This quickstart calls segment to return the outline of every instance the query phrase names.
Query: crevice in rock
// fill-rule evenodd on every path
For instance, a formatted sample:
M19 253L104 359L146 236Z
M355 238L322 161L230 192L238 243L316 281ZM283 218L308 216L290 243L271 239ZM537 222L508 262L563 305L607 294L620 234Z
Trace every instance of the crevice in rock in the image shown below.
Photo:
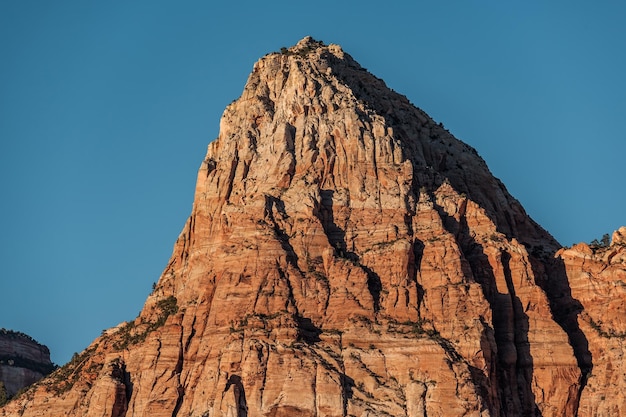
M475 279L481 286L493 313L493 324L498 360L496 371L501 412L505 415L541 416L541 412L537 407L532 389L533 358L530 354L530 346L528 340L529 323L528 316L524 313L521 301L515 294L508 262L510 258L507 252L502 252L500 261L502 265L508 293L504 294L497 291L495 274L481 244L476 243L474 251L467 257ZM494 404L491 400L487 399L489 403Z
M575 415L578 415L579 402L593 368L593 358L589 348L589 342L586 336L579 326L578 321L578 316L584 309L580 301L572 297L571 289L562 259L556 258L552 254L551 261L547 265L547 280L541 280L538 284L547 295L554 320L567 334L581 373L577 395L573 402ZM543 271L542 265L537 265L537 260L531 256L531 266L536 276L540 276Z
M501 413L505 415L518 414L539 417L541 413L537 406L532 389L532 365L533 361L528 340L529 322L520 299L516 296L509 265L510 255L503 250L499 260L501 264L507 288L507 294L500 293L497 288L495 273L482 244L476 241L472 236L464 216L458 221L437 204L433 203L435 209L438 213L446 230L455 236L457 243L470 267L473 277L480 285L493 313L493 325L498 357L498 362L495 370L498 382L498 399L486 397L485 401L493 406L499 399ZM478 385L485 382L482 377L473 381ZM515 351L513 356L511 346Z
M206 176L208 177L210 173L214 171L217 167L217 162L212 158L208 158L205 162L207 171L206 172Z
M175 375L177 379L177 397L176 401L175 406L172 413L172 417L176 417L182 405L185 393L185 390L181 383L180 377L182 372L184 359L183 333L181 328L179 344L179 349L177 362L173 371L173 375Z
M284 175L288 177L287 184L282 184L282 188L287 188L290 186L296 171L297 158L296 154L295 143L296 127L290 124L286 124L284 133L285 145L285 149L288 154L290 158L290 162Z
M197 317L197 316L194 315L193 320L191 326L191 331L188 337L187 338L184 348L184 351L187 352L189 348L191 342L196 333L195 325Z
M348 250L345 238L345 231L335 223L333 208L333 200L334 190L320 190L321 200L318 210L314 210L314 214L320 222L330 244L334 248L336 256L347 260L351 262L365 272L367 276L367 286L373 300L373 307L375 312L380 311L380 296L382 289L382 283L379 275L371 268L360 263L358 254L352 251Z
M382 289L382 285L380 277L377 273L370 268L366 266L361 264L360 267L366 272L367 276L367 286L370 293L373 299L373 305L375 313L380 311L380 296Z
M279 274L279 277L284 281L287 286L288 290L288 296L285 302L285 310L289 310L289 304L291 304L295 310L296 323L297 325L297 319L298 315L299 315L292 285L287 274L282 270L280 266L277 261L276 268Z
M122 382L123 382L125 386L126 402L126 408L127 410L131 400L131 398L133 393L133 389L134 387L132 382L130 373L126 370L126 366L124 362L122 365Z
M422 286L418 281L417 276L419 271L421 267L421 263L425 246L423 242L419 239L415 238L412 243L412 259L409 260L410 269L409 270L409 276L412 281L415 282L417 294L417 311L419 312L421 309L421 305L424 298L425 292Z
M321 200L318 209L313 213L319 220L330 244L336 251L337 256L348 259L353 258L357 255L347 252L347 246L345 240L345 233L335 222L333 208L333 198L335 191L327 189L321 190L320 191Z
M130 401L130 396L132 392L132 385L130 381L129 375L126 369L124 361L120 358L115 358L110 364L110 377L119 383L115 387L113 401L113 403L110 409L111 417L124 417L127 413Z
M271 226L283 249L286 253L286 259L288 263L298 270L300 270L298 263L298 256L290 242L290 236L279 226L279 220L274 217L274 207L278 213L279 213L283 221L289 218L286 212L283 201L271 195L265 195L265 203L264 216L268 221Z
M534 394L532 390L533 366L533 358L530 352L530 344L528 339L529 323L529 318L524 312L523 306L520 299L516 295L511 273L510 264L511 255L504 250L501 254L501 261L504 275L510 299L514 334L514 344L516 348L517 358L515 363L517 379L523 385L518 391L518 395L521 403L523 412L533 416L540 417L542 414L537 407Z
M176 417L178 414L182 405L182 404L184 397L184 389L182 386L178 386L177 389L177 399L174 408L172 412L172 417Z
M348 416L348 404L349 400L353 397L353 390L355 386L355 382L354 379L348 376L344 373L340 373L340 381L342 389L343 415L344 417Z
M232 386L235 403L237 407L236 412L236 417L248 417L248 410L246 396L244 387L242 381L241 377L237 375L231 375L228 380L226 385L224 389L224 393L228 392Z
M160 339L157 339L157 343L156 352L155 358L152 364L155 368L158 363L160 358L161 352L162 343ZM155 388L159 378L161 376L166 372L164 370L159 377L153 379L150 391L152 391L153 392Z
M230 172L229 173L227 183L227 189L224 197L225 201L229 201L232 191L234 183L234 179L239 161L238 154L237 150L235 148L235 153L231 162Z
M319 336L322 334L322 330L316 326L314 324L310 318L302 317L304 316L296 315L296 321L298 328L298 340L303 341L308 344L314 344L321 341Z

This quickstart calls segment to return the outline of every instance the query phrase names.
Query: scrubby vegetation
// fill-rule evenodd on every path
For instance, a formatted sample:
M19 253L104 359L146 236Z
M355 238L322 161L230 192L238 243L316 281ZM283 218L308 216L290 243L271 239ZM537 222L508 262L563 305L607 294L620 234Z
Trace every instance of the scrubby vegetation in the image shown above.
M288 56L297 55L302 57L306 57L309 53L319 47L327 46L321 41L311 39L312 46L307 45L299 48L300 49L294 50L293 48L289 49L285 47L280 47L280 54Z
M598 242L598 239L594 239L590 244L589 246L596 249L601 248L605 248L609 246L610 246L610 238L608 233L602 236L602 237Z
M89 364L87 372L98 373L102 367L102 363L89 362L92 356L96 350L98 345L96 344L80 353L74 353L70 361L51 375L46 384L48 391L52 392L56 395L62 394L70 390L79 379L82 370Z
M594 321L591 317L588 317L588 322L593 329L602 337L607 338L613 338L626 339L626 332L616 332L614 329L610 328L606 330L602 327L602 323Z
M3 328L0 328L0 336L4 336L13 339L22 338L20 339L25 339L35 344L40 345L37 341L30 336L24 333Z
M173 296L170 296L162 300L158 301L156 307L161 311L155 322L142 323L140 326L136 326L134 321L127 322L117 333L117 339L113 344L116 350L123 350L130 346L143 342L150 333L164 325L168 317L178 312L177 298Z

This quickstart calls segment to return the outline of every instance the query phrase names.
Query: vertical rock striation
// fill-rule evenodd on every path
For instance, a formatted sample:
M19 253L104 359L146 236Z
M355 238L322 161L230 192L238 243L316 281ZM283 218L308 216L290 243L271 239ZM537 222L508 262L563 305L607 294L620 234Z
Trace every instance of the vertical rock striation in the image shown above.
M572 416L593 402L586 389L607 392L607 373L596 381L587 374L592 362L586 328L579 319L578 293L568 285L568 263L552 256L561 246L528 215L470 146L466 145L363 68L337 45L325 45L307 37L291 48L265 56L255 64L241 97L227 107L221 120L219 137L211 144L199 170L192 213L176 243L169 264L137 319L106 332L76 359L1 412L35 416L53 409L55 415L82 416L457 416Z
M569 282L571 295L579 304L574 306L579 313L577 323L586 336L584 371L585 375L585 384L580 401L579 416L612 416L623 415L626 411L626 398L622 394L626 389L626 371L624 364L626 349L626 227L622 227L613 234L609 247L591 247L583 243L559 251L556 257L562 261Z

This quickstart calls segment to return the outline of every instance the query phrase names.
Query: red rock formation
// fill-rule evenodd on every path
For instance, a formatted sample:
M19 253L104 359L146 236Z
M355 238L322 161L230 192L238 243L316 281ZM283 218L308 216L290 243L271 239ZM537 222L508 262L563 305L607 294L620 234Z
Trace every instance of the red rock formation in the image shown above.
M589 355L586 373L587 381L580 400L579 415L592 416L617 416L626 413L626 398L622 394L626 389L626 370L624 366L626 347L626 227L622 227L614 233L611 243L608 247L591 247L583 243L558 251L557 256L563 261L570 285L572 297L579 301L581 313L578 317L578 323L587 338Z
M307 37L286 52L267 55L255 64L241 97L225 109L218 139L211 143L199 171L192 213L177 241L169 264L138 318L108 331L70 364L3 409L0 415L22 415L165 416L573 416L587 404L587 388L607 392L607 373L596 382L585 373L590 366L587 330L577 319L580 312L562 260L551 258L560 245L530 218L471 147L463 143L360 66L337 45L324 45Z
M23 333L4 329L0 329L0 381L4 395L11 397L21 390L37 381L54 370L55 366L50 360L50 353L47 347L38 343L31 337Z

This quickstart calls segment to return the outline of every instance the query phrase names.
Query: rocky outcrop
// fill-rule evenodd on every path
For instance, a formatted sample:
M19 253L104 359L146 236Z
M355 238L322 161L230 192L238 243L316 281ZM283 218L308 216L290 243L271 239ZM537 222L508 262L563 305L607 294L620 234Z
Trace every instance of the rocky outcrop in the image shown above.
M3 391L0 395L4 394L7 398L13 396L21 390L39 380L54 370L55 366L50 360L50 354L49 349L45 346L40 344L29 336L23 333L4 329L0 329L0 381L3 387L0 387Z
M595 382L588 372L596 361L576 291L568 282L571 272L565 259L552 257L561 246L529 217L471 147L459 141L429 117L360 66L337 45L326 46L307 37L293 47L266 56L256 63L240 98L227 107L221 120L219 137L211 144L199 170L192 213L175 245L172 258L138 318L106 332L73 361L2 410L3 415L132 416L562 416L586 415L589 389L607 392L607 373Z
M578 325L587 337L589 361L586 371L586 385L582 392L579 415L598 416L611 416L622 415L626 410L626 399L621 393L626 391L626 371L623 366L626 354L626 227L622 227L614 233L610 245L606 247L591 246L581 243L570 248L560 250L557 255L563 262L569 281L572 296L579 301Z

